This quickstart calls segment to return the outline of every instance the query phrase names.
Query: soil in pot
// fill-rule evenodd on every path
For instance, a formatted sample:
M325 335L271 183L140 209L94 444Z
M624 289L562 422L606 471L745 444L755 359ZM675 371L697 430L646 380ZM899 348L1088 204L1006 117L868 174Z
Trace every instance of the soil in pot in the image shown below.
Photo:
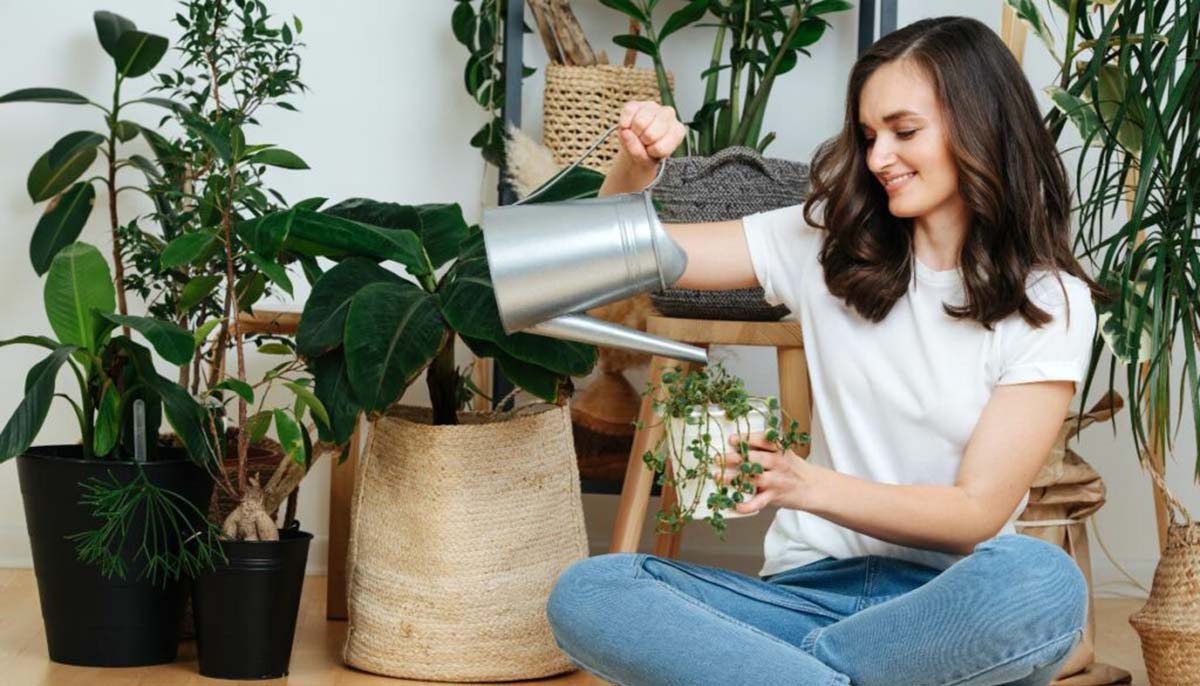
M200 673L207 677L227 679L269 679L287 676L309 546L313 536L296 528L280 529L278 541L223 541L222 545L227 562L218 562L215 570L201 574L193 583L193 608Z
M102 526L91 506L79 503L85 492L80 484L95 478L129 484L137 475L136 464L82 458L79 445L36 446L17 458L20 487L22 493L50 659L65 664L111 667L151 665L172 662L176 657L186 581L152 582L142 561L134 562L136 549L143 540L145 522L136 516L121 553L126 563L125 576L106 577L99 567L79 560L75 542L67 537ZM180 494L195 507L192 513L201 520L213 486L209 475L180 451L160 446L158 460L142 465L150 484Z

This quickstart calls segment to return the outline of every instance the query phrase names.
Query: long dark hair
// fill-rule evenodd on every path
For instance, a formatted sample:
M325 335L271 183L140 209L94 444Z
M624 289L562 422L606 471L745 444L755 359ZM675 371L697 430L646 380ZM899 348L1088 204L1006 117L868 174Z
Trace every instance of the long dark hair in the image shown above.
M878 40L855 62L849 78L843 131L820 146L811 167L812 190L804 212L808 224L828 230L820 255L828 290L873 323L884 319L896 301L906 293L913 274L912 219L893 216L888 209L886 192L867 166L866 141L859 124L859 100L864 84L877 69L896 60L911 60L933 82L947 126L948 145L957 164L958 191L970 212L970 224L959 258L966 298L961 306L943 305L950 317L974 319L990 330L992 324L1017 311L1032 326L1041 326L1052 319L1026 296L1026 278L1033 269L1051 270L1066 294L1059 271L1064 271L1087 282L1095 300L1106 301L1106 292L1082 270L1072 253L1069 224L1071 200L1065 168L1042 121L1033 92L1011 52L991 29L973 18L945 17L920 20Z

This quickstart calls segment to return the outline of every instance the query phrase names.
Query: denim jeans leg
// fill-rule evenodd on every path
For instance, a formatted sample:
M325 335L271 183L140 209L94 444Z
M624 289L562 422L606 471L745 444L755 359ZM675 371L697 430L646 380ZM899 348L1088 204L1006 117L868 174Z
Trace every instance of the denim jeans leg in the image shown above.
M855 686L894 686L898 684L928 686L1044 686L1054 675L1053 669L1065 659L1082 634L1087 604L1086 582L1073 560L1057 546L1025 535L1004 535L979 544L974 551L917 589L868 608L830 626L813 630L802 643L802 647L823 663L849 676Z
M837 620L835 613L808 603L789 591L748 576L715 568L640 554L621 553L596 556L576 562L559 576L547 605L547 615L557 644L575 663L602 678L621 686L692 686L744 684L767 686L847 686L849 680L780 636L797 638L814 628Z

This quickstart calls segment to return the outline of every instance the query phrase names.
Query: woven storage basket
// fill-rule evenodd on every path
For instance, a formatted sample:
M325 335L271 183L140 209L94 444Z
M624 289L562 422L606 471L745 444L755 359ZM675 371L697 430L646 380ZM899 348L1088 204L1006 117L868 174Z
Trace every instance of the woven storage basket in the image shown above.
M1160 477L1152 469L1151 474L1163 489L1169 503L1183 514L1185 523L1177 525L1172 508L1166 548L1157 566L1147 604L1128 619L1141 638L1142 651L1151 686L1194 686L1200 682L1200 523L1192 522L1181 505L1169 495Z
M459 413L459 426L433 426L430 408L397 407L375 422L355 483L347 564L349 626L343 654L346 664L367 671L408 679L464 682L530 680L576 669L555 644L544 609L556 577L573 562L589 555L568 408L539 403L502 419L475 413Z
M661 178L653 191L654 198L661 204L660 219L665 222L698 222L731 220L755 213L801 203L808 197L810 187L808 166L802 163L764 157L752 148L729 147L707 157L669 158ZM669 289L650 295L651 302L658 311L667 316L713 320L776 321L789 313L784 305L771 306L764 301L762 287L750 289L712 291Z
M661 102L657 78L653 69L613 65L571 66L551 62L545 69L545 87L543 95L543 142L553 153L556 163L569 164L582 155L601 134L618 121L623 105L631 100ZM584 161L582 166L606 173L619 151L619 138L611 136ZM668 73L668 82L673 85L673 78Z

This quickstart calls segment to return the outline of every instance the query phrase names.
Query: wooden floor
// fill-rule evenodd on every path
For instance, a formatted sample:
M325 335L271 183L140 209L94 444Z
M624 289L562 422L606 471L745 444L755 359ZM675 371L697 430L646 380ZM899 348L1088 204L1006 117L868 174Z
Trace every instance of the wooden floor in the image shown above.
M24 686L178 686L200 684L228 684L232 682L202 678L197 672L194 641L182 644L179 659L172 664L153 667L109 669L75 667L51 663L47 658L35 580L30 569L0 569L0 683ZM351 686L365 684L392 686L429 685L433 682L390 679L353 670L341 664L340 653L347 622L324 620L325 578L313 576L306 579L291 664L291 675L287 679L254 683L314 686ZM1142 600L1102 599L1097 602L1098 618L1098 653L1101 660L1132 671L1134 685L1144 686L1148 684L1137 638L1126 618L1143 604ZM531 682L507 682L506 686L601 684L605 682L584 672L575 672Z

